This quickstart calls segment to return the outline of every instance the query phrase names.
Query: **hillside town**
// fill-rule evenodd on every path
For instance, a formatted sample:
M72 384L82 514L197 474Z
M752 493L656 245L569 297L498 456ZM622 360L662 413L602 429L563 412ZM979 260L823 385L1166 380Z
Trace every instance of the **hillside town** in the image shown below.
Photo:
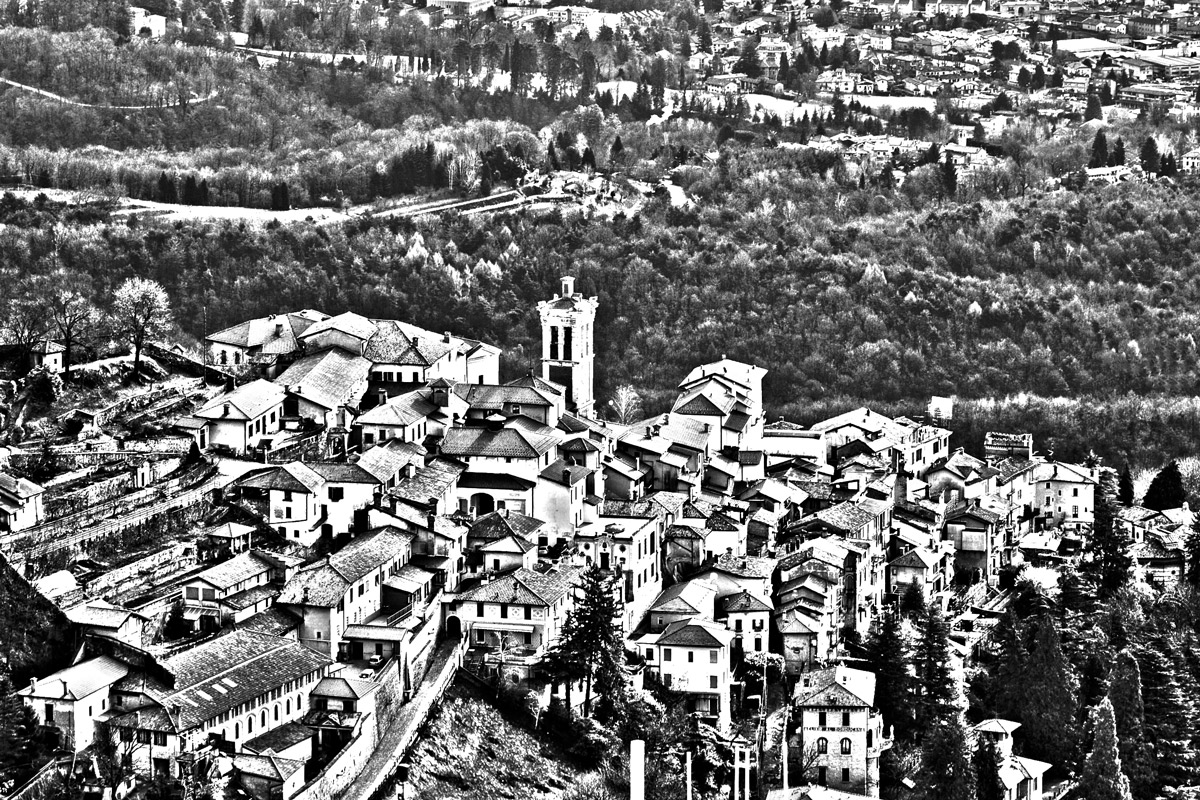
M605 602L620 642L622 691L657 691L681 701L694 725L733 755L719 778L728 788L775 798L879 797L889 778L879 764L899 734L862 646L900 609L946 620L945 705L959 714L967 705L966 673L978 659L1005 647L997 628L1022 595L1016 576L1050 582L1095 558L1093 532L1109 505L1100 493L1113 471L1102 463L1059 463L1025 432L989 432L982 452L967 453L952 440L953 400L935 396L920 414L890 417L863 406L805 427L764 413L763 383L770 366L720 358L681 375L671 410L641 420L635 398L614 395L594 381L597 298L580 292L570 276L529 314L541 323L540 368L501 382L501 350L487 343L390 319L291 308L208 334L200 361L163 341L141 354L154 380L102 409L80 408L59 422L65 432L0 447L0 553L70 630L71 663L14 689L40 729L54 737L54 757L15 797L30 798L54 776L73 775L96 797L125 797L162 782L190 790L220 785L226 798L373 798L405 781L404 757L438 699L457 678L519 692L536 708L588 715L604 693L587 670L562 676L562 650L586 604ZM1187 581L1187 545L1195 516L1186 503L1161 510L1130 503L1104 524L1128 536L1128 557L1137 579L1165 590ZM995 748L1007 798L1060 797L1070 781L1049 781L1054 764L1023 755L1021 723L994 717L973 723L971 735ZM54 374L63 369L63 344L47 338L15 370Z

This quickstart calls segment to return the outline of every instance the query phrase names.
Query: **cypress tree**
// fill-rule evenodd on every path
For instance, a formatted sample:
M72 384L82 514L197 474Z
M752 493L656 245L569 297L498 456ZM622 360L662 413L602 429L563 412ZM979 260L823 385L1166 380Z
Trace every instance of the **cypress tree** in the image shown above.
M584 715L591 715L593 692L598 691L601 701L602 716L612 716L612 704L618 701L624 678L623 636L617 622L620 609L614 591L614 580L597 567L593 566L584 572L575 605L568 613L558 640L552 651L552 664L559 665L573 661L582 666L585 689Z
M909 671L911 659L902 634L900 617L894 610L888 608L874 627L867 644L867 657L875 676L876 684L875 699L885 724L891 725L897 736L903 736L910 731L912 724L913 694L913 682Z
M1076 721L1078 681L1062 650L1061 641L1053 616L1044 615L1038 619L1034 642L1025 664L1024 678L1018 685L1021 701L1022 736L1029 756L1056 763L1072 763L1075 759L1077 725Z
M1007 792L1000 775L1001 753L993 740L980 736L975 749L973 760L974 764L977 800L1007 800Z
M1109 154L1106 134L1102 131L1098 131L1094 138L1088 168L1101 168L1108 166Z
M1118 510L1115 487L1111 472L1102 469L1095 493L1095 508L1093 528L1087 548L1090 559L1086 567L1095 577L1102 597L1109 597L1129 582L1133 560L1129 553L1132 542L1129 535L1123 526L1117 525L1115 520Z
M1161 164L1156 138L1152 135L1147 137L1143 143L1140 153L1140 162L1145 173L1151 175L1158 174ZM1178 507L1178 504L1174 505L1150 506L1146 501L1146 507L1158 509ZM1147 501L1150 499L1150 492L1147 492ZM1151 489L1155 488L1152 483ZM1176 463L1172 462L1170 466Z
M1117 500L1123 506L1128 507L1133 505L1134 501L1134 488L1130 469L1127 462L1119 475ZM1123 145L1122 141L1118 138L1118 146ZM1115 148L1113 155L1115 158Z
M1130 782L1131 791L1137 800L1148 800L1153 797L1154 778L1152 757L1145 739L1145 714L1143 701L1141 672L1137 661L1127 648L1119 653L1110 677L1107 699L1112 704L1118 741L1121 765Z
M958 712L955 705L957 697L956 687L950 664L949 625L937 603L929 603L923 619L922 631L915 659L917 678L920 690L920 698L917 708L917 724L923 728L953 716Z
M1085 762L1079 786L1081 796L1093 800L1132 800L1129 781L1122 770L1113 707L1109 699L1105 698L1092 710L1090 718L1094 736L1092 748Z

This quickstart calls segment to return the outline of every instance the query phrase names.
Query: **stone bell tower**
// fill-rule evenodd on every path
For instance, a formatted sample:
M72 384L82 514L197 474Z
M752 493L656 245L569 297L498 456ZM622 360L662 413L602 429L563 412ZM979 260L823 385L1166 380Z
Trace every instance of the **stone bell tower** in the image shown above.
M586 298L574 290L574 277L563 277L561 281L561 294L538 304L542 328L542 379L566 386L566 409L584 417L594 417L594 324L598 302L596 297Z

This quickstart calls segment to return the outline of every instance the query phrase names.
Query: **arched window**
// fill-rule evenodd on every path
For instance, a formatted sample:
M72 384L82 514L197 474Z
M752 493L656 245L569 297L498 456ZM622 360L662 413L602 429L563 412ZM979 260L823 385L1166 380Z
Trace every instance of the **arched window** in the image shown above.
M819 738L817 741L817 750L818 754L826 754L828 751L828 743L826 738Z
M261 714L261 727L266 728L268 724L268 712L264 709Z
M240 738L240 727L237 722L233 727L233 737L235 740Z
M247 733L249 734L253 732L253 717L251 716L247 718Z
M285 702L285 714L291 714L291 702L288 698Z
M280 712L279 707L277 704L274 706L273 713L274 721L278 722L280 718Z
M841 741L841 752L843 755L847 755L851 753L852 749L852 744L850 738L843 738Z

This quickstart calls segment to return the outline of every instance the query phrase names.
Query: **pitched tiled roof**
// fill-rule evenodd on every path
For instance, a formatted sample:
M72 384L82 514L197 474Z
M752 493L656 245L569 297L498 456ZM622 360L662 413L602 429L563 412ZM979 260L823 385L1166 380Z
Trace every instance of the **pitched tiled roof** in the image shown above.
M279 354L292 352L296 347L296 338L315 323L329 317L325 314L311 309L286 314L274 315L246 321L206 336L208 341L249 349L258 349L265 353Z
M778 561L773 557L741 555L722 553L715 562L716 567L730 574L747 577L765 578L769 580L775 570Z
M236 486L264 491L292 491L304 493L315 493L320 491L325 483L324 478L305 462L293 462L288 464L281 465L247 473L235 482Z
M330 660L293 640L243 630L239 630L189 649L161 663L175 678L174 690L158 701L177 720L180 731L191 729L225 712L287 683L328 667Z
M835 667L811 673L806 680L797 684L795 691L796 705L813 707L842 706L873 706L875 690L875 673L839 665Z
M364 470L374 477L376 481L382 483L394 477L410 463L420 468L424 464L425 448L419 444L389 440L370 448L361 454L356 462L357 466Z
M507 382L506 386L525 387L535 389L544 394L555 396L561 396L565 395L565 388L561 385L541 378L535 375L531 372L526 375Z
M276 379L276 385L326 409L334 409L342 405L357 403L360 398L351 396L352 390L367 380L371 367L370 361L337 349L330 349L296 361Z
M546 480L568 486L573 486L585 480L594 471L589 468L569 463L564 458L559 458L539 473L540 477Z
M668 626L657 639L657 644L665 646L720 648L728 646L734 637L732 633L723 627L713 623L707 623L702 620L682 620Z
M218 396L203 407L193 415L205 419L219 419L223 418L247 420L257 418L267 411L283 402L285 392L282 386L262 379L259 379L238 387L231 392ZM230 405L230 412L227 416L224 412L225 403Z
M373 362L406 366L431 366L458 346L454 341L447 342L444 337L392 320L372 320L376 328L365 346L364 356Z
M858 531L873 521L875 517L851 501L846 501L822 510L801 520L799 524L803 525L813 520L817 520L838 530L849 533Z
M749 612L772 611L774 607L763 598L748 591L743 591L727 597L722 600L722 607L726 612L739 613Z
M282 752L299 743L313 738L315 734L313 730L301 724L292 722L283 724L247 741L243 745L243 750L251 754L265 754Z
M453 457L492 457L537 458L552 449L557 441L552 436L541 436L508 428L496 429L473 428L456 428L448 430L440 446L442 454Z
M702 579L697 579L676 584L662 591L650 606L650 612L697 615L711 617L714 611L715 587Z
M239 554L228 560L207 569L197 574L192 580L202 580L222 589L230 587L261 573L268 572L275 567L273 562L256 551L251 550Z
M502 410L508 405L514 404L524 406L550 407L553 403L546 396L536 389L528 387L507 385L471 385L467 398L467 402L471 408L486 410Z
M278 606L273 606L237 624L237 629L283 637L300 627L301 619L285 609Z
M438 412L438 407L428 400L427 390L419 390L392 397L384 404L373 407L355 418L356 425L391 426L399 427L413 424Z
M21 500L24 500L42 493L44 489L40 486L26 479L0 472L0 491Z
M356 700L368 696L379 689L380 685L373 682L337 676L338 677L326 677L316 684L311 692L313 696Z
M505 510L499 510L479 517L471 526L468 534L471 539L487 541L496 540L511 535L521 539L528 539L546 524L543 521L526 515Z
M102 655L58 671L37 681L36 688L28 685L17 692L20 696L30 696L38 698L81 699L101 689L112 685L130 673L130 668L126 663L106 655Z
M244 774L267 779L273 782L284 782L293 775L304 768L306 762L298 760L281 758L274 755L255 755L243 753L232 756L233 767L236 771Z
M396 487L389 492L390 496L415 504L424 505L433 497L442 497L452 485L456 484L466 468L463 464L443 458L434 458L422 468L418 468L414 476L400 481Z
M355 582L410 548L414 536L394 528L384 528L355 538L341 550L322 561L307 565L298 571L287 583L277 602L281 604L326 607L335 606Z
M552 605L576 586L583 571L583 567L570 567L554 569L544 574L522 567L464 592L459 596L461 602L482 602L545 606Z
M376 332L376 325L364 317L353 312L345 312L314 324L301 335L301 339L307 339L324 331L333 330L346 333L358 339L367 340Z

